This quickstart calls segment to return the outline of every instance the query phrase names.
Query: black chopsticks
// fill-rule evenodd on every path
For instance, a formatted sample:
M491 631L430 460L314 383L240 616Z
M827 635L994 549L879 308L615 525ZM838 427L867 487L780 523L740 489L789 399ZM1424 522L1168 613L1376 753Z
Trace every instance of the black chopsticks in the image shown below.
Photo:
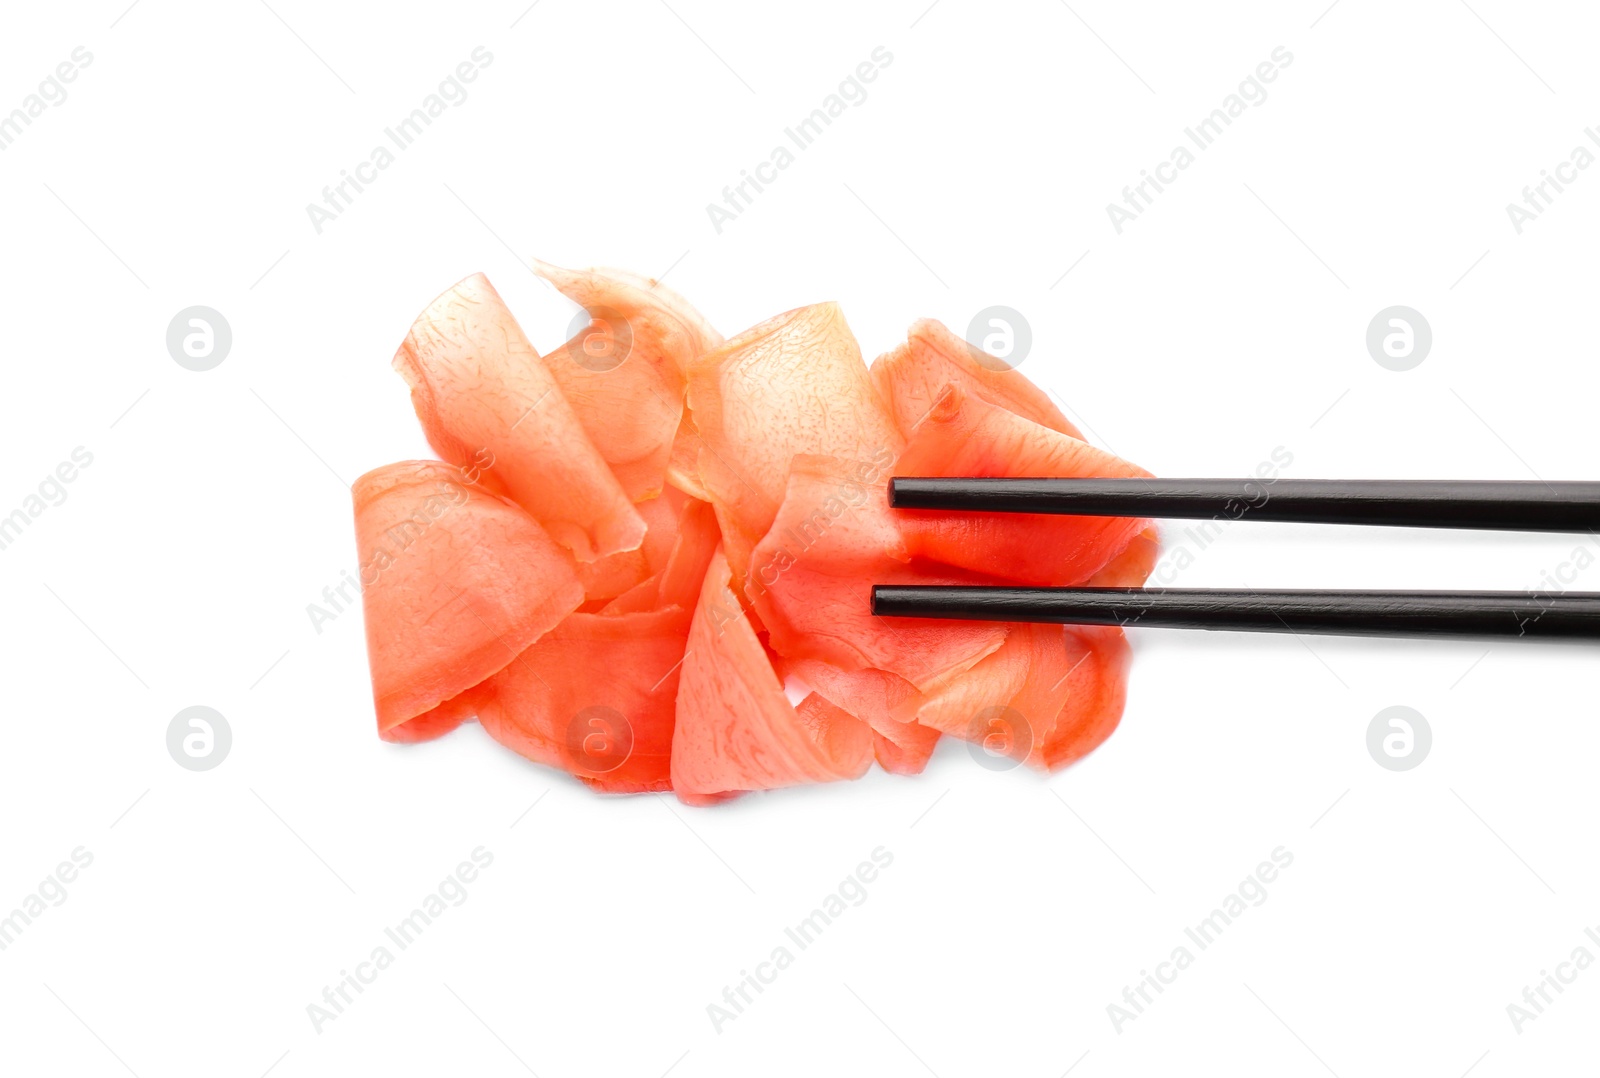
M1519 637L1541 639L1600 639L1600 592L1290 590L960 586L874 586L872 613L884 616L1376 636ZM901 478L890 480L890 506L901 509L1135 517L1205 518L1522 531L1594 531L1600 528L1600 482L1251 480L1241 479Z
M887 616L1345 635L1510 637L1600 639L1600 592L1550 594L1508 591L1417 591L1174 589L1052 587L927 586L875 586L872 593L872 613Z
M1264 521L1523 531L1588 531L1600 528L1600 482L1484 481L1354 481L1280 478L1270 482L1247 479L973 478L895 478L890 481L890 504L895 508L1050 514L1201 519L1246 517Z

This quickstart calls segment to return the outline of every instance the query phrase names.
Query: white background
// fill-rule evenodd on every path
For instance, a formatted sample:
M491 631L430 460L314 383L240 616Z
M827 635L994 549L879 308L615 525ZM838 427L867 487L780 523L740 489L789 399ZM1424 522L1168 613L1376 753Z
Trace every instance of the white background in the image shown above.
M1139 633L1127 716L1107 746L1056 777L986 771L948 743L924 776L784 792L699 811L660 798L603 799L496 746L474 725L427 746L387 746L375 736L359 613L313 629L305 608L355 565L346 483L371 466L428 453L389 358L420 307L463 275L485 270L542 349L562 341L575 309L523 268L529 258L663 274L726 334L798 304L839 299L869 358L926 315L960 330L987 305L1015 306L1033 327L1023 371L1061 396L1095 439L1162 475L1245 475L1283 446L1296 477L1594 478L1596 168L1518 235L1504 210L1599 124L1592 9L1501 0L1190 5L1041 0L747 5L706 0L375 5L119 0L9 6L0 45L0 111L14 108L79 44L94 62L0 157L6 333L0 516L81 445L94 461L0 558L7 738L0 768L0 913L20 902L78 845L95 861L0 957L0 1068L81 1075L619 1074L1117 1075L1191 1071L1284 1075L1571 1073L1592 1061L1600 972L1587 971L1519 1034L1505 1008L1600 926L1593 653L1582 647ZM1589 540L1241 524L1176 578L1182 586L1535 587ZM478 845L495 859L455 907L320 1034L305 1010ZM454 107L320 235L305 211L479 44L495 59ZM1106 1008L1280 845L1294 865L1141 1016L1117 1032ZM879 845L895 862L743 1015L717 1032L705 1010ZM880 44L894 57L869 91L720 235L705 211ZM1294 60L1253 106L1120 236L1105 210L1280 45ZM192 703L222 711L235 743L217 770L192 774L167 756L167 722ZM1395 303L1424 312L1435 344L1414 371L1383 370L1365 350L1368 320ZM168 320L196 303L224 313L235 343L215 371L184 371L165 350ZM1401 703L1427 716L1434 747L1414 771L1380 769L1364 742L1373 715Z

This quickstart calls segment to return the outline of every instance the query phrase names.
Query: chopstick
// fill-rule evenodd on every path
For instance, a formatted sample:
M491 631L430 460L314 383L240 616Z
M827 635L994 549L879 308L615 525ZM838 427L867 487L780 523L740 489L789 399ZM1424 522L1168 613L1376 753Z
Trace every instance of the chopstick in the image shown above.
M1175 589L965 586L878 586L872 590L872 613L883 616L1273 632L1374 636L1524 637L1582 639L1600 639L1600 592L1553 594L1511 591L1422 591Z
M1600 482L1341 480L1279 478L1272 481L1245 479L977 478L900 478L890 481L890 505L896 508L1131 517L1248 519L1268 521L1521 531L1588 531L1600 529Z

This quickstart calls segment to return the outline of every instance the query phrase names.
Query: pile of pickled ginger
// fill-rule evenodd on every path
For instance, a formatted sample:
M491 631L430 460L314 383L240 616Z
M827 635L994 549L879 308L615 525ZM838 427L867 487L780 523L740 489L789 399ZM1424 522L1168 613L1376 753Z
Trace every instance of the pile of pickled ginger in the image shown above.
M1145 471L1089 444L1041 389L934 321L917 321L904 341L868 366L837 304L792 309L726 340L684 300L655 281L617 270L570 271L539 263L534 269L590 315L581 333L551 353L540 356L486 277L474 274L439 296L419 316L393 359L439 460L395 462L365 474L352 487L367 640L379 736L400 743L437 738L474 718L500 744L606 792L670 792L699 805L751 791L861 777L873 764L898 775L921 772L942 735L968 740L997 757L1052 770L1084 756L1112 733L1123 711L1129 650L1120 628L878 618L869 611L872 584L1141 585L1154 564L1158 544L1147 520L890 510L886 487L891 476L1147 476Z

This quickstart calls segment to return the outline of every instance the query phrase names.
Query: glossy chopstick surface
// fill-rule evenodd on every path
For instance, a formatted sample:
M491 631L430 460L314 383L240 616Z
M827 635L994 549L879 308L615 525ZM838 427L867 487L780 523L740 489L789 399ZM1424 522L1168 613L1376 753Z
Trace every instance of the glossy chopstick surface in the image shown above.
M1292 522L1493 530L1578 532L1600 530L1600 482L1276 479L946 478L892 478L889 503L895 508L995 512L1196 519L1216 518Z
M985 586L875 586L872 595L872 613L884 616L1345 635L1600 639L1600 592L1551 594L1507 591L1403 591L1188 589L991 587Z

